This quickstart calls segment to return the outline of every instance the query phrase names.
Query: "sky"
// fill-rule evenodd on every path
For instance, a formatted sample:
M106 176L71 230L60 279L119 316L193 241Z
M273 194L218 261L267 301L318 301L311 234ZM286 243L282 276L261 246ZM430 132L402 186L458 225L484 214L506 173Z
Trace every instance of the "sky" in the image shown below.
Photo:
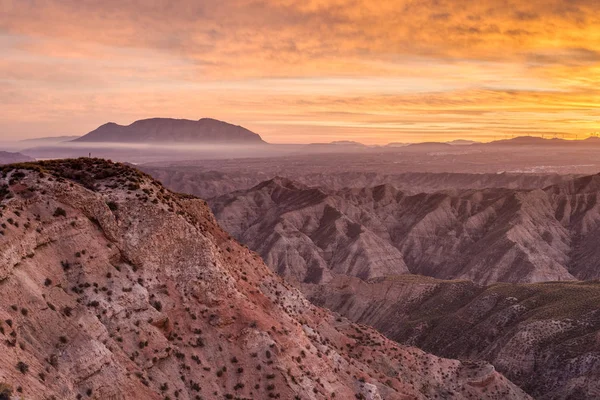
M245 126L272 143L302 143L354 140L369 144L451 140L461 138L485 141L523 135L580 139L600 130L600 1L592 0L126 0L0 0L0 139L23 139L47 136L82 135L109 121L124 124L149 117L198 118L210 117Z

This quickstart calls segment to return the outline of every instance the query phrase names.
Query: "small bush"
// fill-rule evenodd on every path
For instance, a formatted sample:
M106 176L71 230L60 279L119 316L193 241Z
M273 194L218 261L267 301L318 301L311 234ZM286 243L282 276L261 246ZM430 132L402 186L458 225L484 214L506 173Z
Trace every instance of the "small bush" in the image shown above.
M10 400L12 397L12 387L9 385L5 383L0 383L0 400Z
M59 216L65 217L67 216L66 212L63 208L59 207L57 207L53 215L55 217L61 217Z
M25 363L21 361L19 361L16 366L16 367L22 374L26 374L29 370L29 366Z

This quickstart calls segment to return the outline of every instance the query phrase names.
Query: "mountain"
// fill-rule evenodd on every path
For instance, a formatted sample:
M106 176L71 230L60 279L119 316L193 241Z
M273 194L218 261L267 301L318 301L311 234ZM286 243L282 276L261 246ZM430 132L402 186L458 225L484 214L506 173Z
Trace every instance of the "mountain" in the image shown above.
M338 277L325 286L305 285L304 291L315 304L327 307L357 322L374 326L388 337L400 342L418 346L437 355L462 359L484 360L490 363L537 399L594 399L600 396L600 346L597 339L600 328L600 313L596 305L600 299L600 282L553 282L533 284L497 284L484 288L467 281L443 281L417 276L398 276L367 282L351 277Z
M534 145L543 146L566 145L573 144L577 144L580 142L574 141L570 141L562 139L557 138L547 139L541 137L529 136L519 136L510 139L506 139L498 140L487 143L483 143L482 145L487 146L502 146L521 145L519 146L527 145L536 146Z
M72 141L76 139L80 138L80 136L55 136L51 137L41 137L39 138L25 139L18 142L27 145L34 145L38 146L55 144L63 142Z
M34 161L34 159L30 157L17 152L12 152L0 151L0 165L3 164L8 164L21 162L25 162Z
M389 148L393 148L404 147L410 144L411 143L397 142L391 142L387 144L383 147Z
M266 263L281 275L294 281L321 283L331 279L332 274L347 274L367 279L409 272L402 259L402 254L386 240L353 220L340 211L335 199L319 188L310 188L287 179L278 177L260 184L247 192L235 192L217 199L211 203L215 214L223 226L236 238L261 254Z
M596 145L600 144L600 138L593 136L579 140L569 140L558 138L547 138L532 136L520 136L515 138L499 140L486 143L476 143L484 147L489 147L493 148L511 146L515 145L518 146L535 146L565 148L580 148L591 145L597 146Z
M340 140L336 141L333 141L328 144L342 146L352 146L365 147L369 147L361 143L356 141L346 140Z
M213 119L205 118L196 121L181 119L159 118L154 118L137 121L127 126L119 125L115 123L107 123L80 138L73 140L73 142L93 142L163 144L175 145L185 143L265 144L260 136L242 127Z
M310 304L301 294L270 271L256 254L234 241L218 226L204 200L170 192L148 176L130 167L96 159L77 159L2 166L0 178L1 221L0 244L0 395L31 399L70 398L115 399L296 399L409 399L456 397L483 399L523 399L530 398L487 364L438 358L412 347L398 345L366 326L358 325Z
M475 141L462 139L457 139L448 142L446 143L453 145L470 145L480 143Z
M364 144L355 141L344 140L340 141L335 141L327 143L312 143L302 146L298 147L298 152L303 153L344 153L365 152L371 150L372 148Z
M421 143L412 143L406 146L400 148L404 151L442 151L452 149L453 145L448 143L436 142L423 142Z
M600 233L600 174L562 182L544 189L518 190L501 188L477 190L452 190L414 195L405 193L388 184L373 187L330 190L309 187L282 179L270 180L247 190L239 191L210 200L217 219L235 237L259 253L274 270L303 282L322 283L339 273L367 279L409 272L444 279L466 279L481 284L500 282L518 282L525 283L600 278L600 253L596 239Z

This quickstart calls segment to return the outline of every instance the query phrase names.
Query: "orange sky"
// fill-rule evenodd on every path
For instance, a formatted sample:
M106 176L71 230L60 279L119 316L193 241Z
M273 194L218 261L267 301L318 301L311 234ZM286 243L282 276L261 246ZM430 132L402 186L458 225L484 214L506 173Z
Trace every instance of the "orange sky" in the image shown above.
M157 116L196 119L207 116L243 125L262 135L270 143L299 143L347 139L371 143L408 142L463 138L483 140L528 134L581 138L600 129L600 4L599 0L309 0L136 0L0 0L0 139L83 134L108 121L126 124L138 119Z

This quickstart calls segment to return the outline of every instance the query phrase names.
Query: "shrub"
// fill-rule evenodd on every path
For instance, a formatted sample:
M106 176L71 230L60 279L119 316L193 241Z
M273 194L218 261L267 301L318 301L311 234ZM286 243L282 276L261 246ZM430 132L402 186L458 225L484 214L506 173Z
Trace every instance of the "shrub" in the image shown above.
M61 217L59 216L65 217L67 216L66 212L63 208L59 207L57 207L53 215L55 217Z
M16 367L22 374L26 374L29 370L29 366L25 363L21 361L19 361L16 366Z
M118 209L118 205L117 203L113 201L109 201L108 203L107 201L107 205L111 211L117 211Z
M0 400L10 400L12 397L12 387L5 383L0 383Z

